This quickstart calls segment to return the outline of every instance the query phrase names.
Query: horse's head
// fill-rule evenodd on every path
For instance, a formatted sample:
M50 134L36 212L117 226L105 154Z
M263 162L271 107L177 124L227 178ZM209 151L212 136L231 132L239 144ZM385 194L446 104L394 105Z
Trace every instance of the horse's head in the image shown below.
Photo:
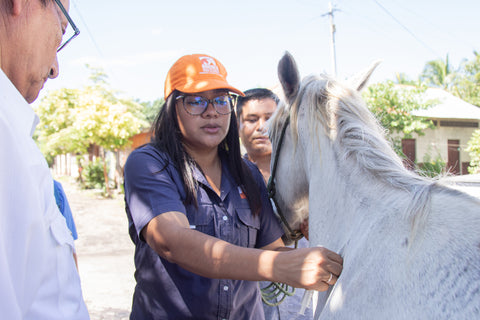
M291 238L292 230L298 230L301 222L308 217L308 192L307 173L304 167L302 149L296 147L298 139L292 132L292 127L296 127L295 123L296 119L296 112L293 119L291 112L300 88L300 76L295 62L291 56L287 53L280 63L278 68L282 86L286 101L281 101L274 115L270 120L269 131L270 138L272 142L272 151L271 174L269 185L269 191L276 201L277 210L283 221L285 231L288 238Z
M341 97L356 95L365 85L374 68L372 68L361 77L357 77L353 83L354 87L338 85L336 81L326 76L309 76L301 80L297 66L292 56L287 52L280 61L278 67L278 74L284 93L285 100L280 103L275 114L271 120L269 132L272 143L272 178L276 183L276 193L275 198L291 229L297 229L300 223L308 217L309 207L309 188L312 180L321 180L326 177L318 171L318 167L323 166L322 172L332 173L335 169L334 165L335 151L332 147L332 143L337 137L341 119L337 114L340 105ZM282 131L285 126L286 131L282 139ZM316 197L323 197L321 193Z

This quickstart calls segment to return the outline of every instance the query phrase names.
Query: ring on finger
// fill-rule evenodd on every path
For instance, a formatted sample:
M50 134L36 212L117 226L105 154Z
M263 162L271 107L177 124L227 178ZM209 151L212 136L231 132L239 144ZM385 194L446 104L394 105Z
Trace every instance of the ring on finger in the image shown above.
M330 282L333 278L333 274L330 272L330 276L328 280L325 282L328 284L330 284Z

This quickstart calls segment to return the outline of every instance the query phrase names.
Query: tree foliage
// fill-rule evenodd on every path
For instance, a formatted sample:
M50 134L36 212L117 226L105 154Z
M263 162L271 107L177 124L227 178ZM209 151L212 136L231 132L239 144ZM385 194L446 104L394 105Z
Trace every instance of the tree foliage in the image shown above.
M413 85L415 86L419 84L418 81L411 80L405 73L401 73L397 72L395 75L396 81L397 84L406 85Z
M456 81L456 89L453 93L462 99L470 103L480 107L480 53L474 51L474 56L472 60L466 60L462 63L458 77Z
M470 60L465 59L460 65L458 69L454 71L448 60L448 55L445 61L441 60L428 61L420 78L426 85L443 88L463 100L476 106L480 106L480 53L473 51L474 57ZM471 165L469 169L469 173L480 172L480 133L476 130L468 144L467 152L469 152L471 160Z
M420 76L420 81L431 87L436 87L451 91L454 91L455 81L457 74L450 62L448 55L447 55L445 60L440 59L429 61L426 64Z
M89 143L85 138L85 133L77 129L76 120L77 114L81 113L78 102L83 90L75 89L58 89L51 92L42 99L41 103L37 106L36 111L40 118L40 122L35 132L35 138L47 160L51 163L51 159L57 155L69 153L80 154L86 153Z
M468 151L471 159L469 168L468 169L469 173L473 174L480 173L480 130L476 130L473 134L471 139L468 142L468 146L466 150L467 151Z
M480 106L480 53L473 51L474 56L472 60L465 59L461 62L460 66L456 69L450 64L448 54L445 60L440 59L429 61L426 63L422 73L419 77L419 81L430 87L437 87L445 89L454 95L468 102L477 106Z
M391 139L398 154L403 155L401 151L401 140L406 139L413 138L413 133L424 135L423 131L428 128L432 128L433 124L430 120L412 115L412 111L425 109L431 106L432 102L424 101L422 94L425 92L425 87L407 86L397 85L391 81L386 82L371 85L363 92L363 96L369 108L374 114L381 124L387 131Z
M160 98L153 101L138 102L145 108L143 108L143 112L145 119L149 125L153 124L164 102L164 98Z
M97 145L108 151L115 151L126 147L129 143L132 136L140 132L140 128L147 126L142 110L143 106L132 100L120 98L118 93L111 89L106 81L107 77L100 69L91 69L90 84L81 89L61 89L50 92L39 104L36 111L41 120L36 133L36 138L44 154L52 157L59 154L71 153L78 154L85 154L90 145Z
M91 78L94 83L81 89L59 89L51 92L41 101L36 110L41 120L35 135L43 151L52 155L63 154L70 152L84 154L90 145L94 144L100 146L106 150L114 150L124 148L129 142L129 138L140 131L141 126L147 126L142 111L143 107L132 100L119 98L117 93L110 89L104 80L98 81L106 76L94 70Z

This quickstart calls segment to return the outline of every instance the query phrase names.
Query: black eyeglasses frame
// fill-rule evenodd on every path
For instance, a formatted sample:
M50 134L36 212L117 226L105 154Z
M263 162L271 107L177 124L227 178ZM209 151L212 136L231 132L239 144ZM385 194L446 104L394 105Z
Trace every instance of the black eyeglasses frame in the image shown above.
M54 0L57 4L71 26L74 31L74 33L67 41L63 42L57 50L57 53L61 50L71 41L80 34L80 31L73 21L63 5L60 0Z
M184 99L189 96L196 96L194 95L183 94L176 97L175 100L183 99L182 100L182 104L186 112L191 115L196 116L202 115L208 108L208 105L211 103L217 113L222 115L226 115L231 114L235 107L236 100L236 96L232 96L231 94L227 93L228 94L220 95L221 96L226 96L229 98L230 106L230 111L227 113L222 113L218 111L214 103L214 100L220 96L218 96L212 99L208 99L204 97L200 96L197 96L207 101L207 105L201 113L193 113L186 108Z

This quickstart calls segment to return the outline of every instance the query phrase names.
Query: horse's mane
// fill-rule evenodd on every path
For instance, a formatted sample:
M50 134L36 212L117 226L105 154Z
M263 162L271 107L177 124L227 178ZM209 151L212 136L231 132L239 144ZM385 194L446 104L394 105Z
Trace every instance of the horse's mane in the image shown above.
M436 184L434 180L422 177L415 173L405 169L401 160L385 137L385 130L365 105L358 91L340 83L333 79L323 75L321 76L308 76L302 82L295 100L291 105L280 106L270 125L270 134L272 141L276 141L283 122L290 115L295 144L298 138L298 116L301 105L307 121L310 137L315 137L319 134L326 134L332 142L340 166L344 163L355 163L358 171L373 177L382 183L396 189L400 189L411 194L411 200L407 212L407 217L412 219L412 238L420 227L424 224L429 211L430 191Z

